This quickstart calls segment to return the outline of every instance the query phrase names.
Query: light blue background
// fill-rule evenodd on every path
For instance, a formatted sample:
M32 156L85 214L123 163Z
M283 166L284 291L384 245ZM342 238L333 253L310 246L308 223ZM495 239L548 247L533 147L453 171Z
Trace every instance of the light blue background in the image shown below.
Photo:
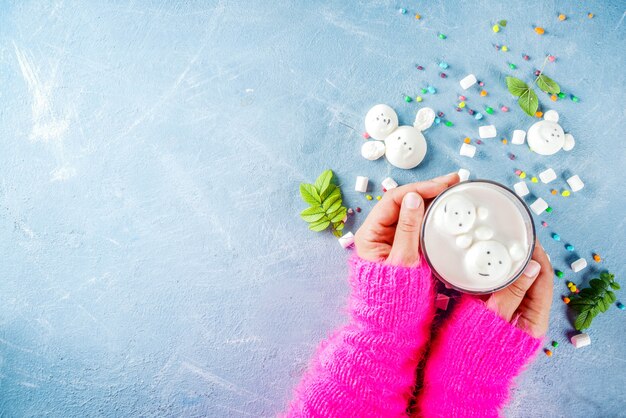
M556 267L566 272L566 278L580 284L600 268L612 269L625 286L624 107L624 3L616 1L440 2L115 2L5 2L0 7L0 405L2 416L271 416L282 411L319 340L345 320L347 254L330 234L310 233L297 214L305 207L297 192L299 182L312 181L325 167L335 169L348 205L365 209L346 226L354 232L372 205L352 189L356 175L367 175L376 187L389 174L403 184L467 167L473 175L513 185L516 167L533 174L552 166L560 176L554 187L565 188L564 175L578 173L587 187L568 198L549 195L550 186L528 183L534 195L546 198L555 212L538 218L550 224L538 232ZM565 279L556 279L549 338L561 342L551 359L542 354L518 383L508 416L624 416L626 359L625 312L614 308L596 319L590 332L594 345L576 351L566 340L572 328L560 297L566 293ZM486 82L487 98L481 98L476 87L467 93L470 108L510 106L512 112L485 117L504 136L533 122L516 107L502 80L509 72L529 80L548 52L558 57L544 71L582 101L552 101L540 93L541 104L560 111L562 126L578 140L575 150L550 157L533 156L527 149L487 139L473 160L457 155L463 136L476 138L479 122L454 110L461 77L471 72ZM411 123L419 105L402 100L430 83L439 89L423 101L456 123L454 127L436 126L426 132L429 150L425 163L410 172L394 169L383 160L368 162L359 157L364 114L374 103L387 103L398 110L401 122ZM567 266L574 256L562 248L571 242L592 267L576 275ZM447 80L439 78L436 63L443 58L450 64ZM498 19L508 19L509 25L496 35L490 28ZM547 28L542 38L532 31L533 24ZM590 259L593 251L605 257L599 266ZM495 43L508 45L510 53L496 52ZM554 230L564 238L559 244L548 237ZM517 63L519 70L509 71L507 62ZM559 23L558 12L569 18Z

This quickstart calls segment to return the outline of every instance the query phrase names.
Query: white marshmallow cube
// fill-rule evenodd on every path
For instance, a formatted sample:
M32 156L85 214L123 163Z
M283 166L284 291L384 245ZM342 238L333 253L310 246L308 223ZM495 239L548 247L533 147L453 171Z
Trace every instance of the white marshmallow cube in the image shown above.
M446 295L442 294L437 294L435 305L437 309L446 310L447 310L450 298Z
M531 210L537 215L539 215L545 211L548 207L549 206L546 201L541 198L536 199L530 206Z
M385 191L389 191L390 190L398 187L398 183L393 179L391 177L387 177L381 183Z
M587 267L587 263L586 259L582 258L580 258L572 262L570 266L573 271L577 273Z
M496 137L497 133L496 128L494 125L488 125L484 126L480 126L479 129L479 137L483 139L492 138Z
M466 90L472 86L477 83L477 79L474 74L470 74L461 80L460 79L460 84L463 89Z
M460 150L460 155L468 157L473 158L476 152L476 147L473 145L465 143L463 143Z
M529 189L527 185L524 181L521 181L513 185L515 192L519 197L523 197L529 194Z
M549 183L557 178L557 176L555 172L552 168L548 168L548 169L540 173L539 176L540 180L545 184Z
M461 182L468 180L470 175L470 171L466 169L462 168L460 170L459 168L458 174Z
M369 181L368 177L361 176L357 176L356 181L355 187L355 191L364 193L367 191L368 181Z
M526 132L522 130L514 130L511 142L512 144L519 145L524 144L526 135Z
M349 248L350 247L354 244L354 236L352 232L348 232L338 239L339 244L345 249Z
M571 342L577 349L583 347L587 346L591 344L591 340L589 335L586 333L583 333L572 336L570 339Z
M567 179L568 184L572 190L572 191L576 192L584 188L584 184L578 175L575 175Z

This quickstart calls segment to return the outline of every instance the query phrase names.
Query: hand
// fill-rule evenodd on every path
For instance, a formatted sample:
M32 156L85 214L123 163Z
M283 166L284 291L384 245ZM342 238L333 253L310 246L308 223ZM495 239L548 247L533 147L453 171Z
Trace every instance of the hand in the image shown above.
M525 269L521 277L509 286L492 294L486 301L487 307L498 314L507 321L512 321L519 328L536 338L542 337L547 333L549 322L549 317L553 293L553 270L550 260L537 240L531 260Z
M459 178L456 172L430 180L409 184L387 191L381 201L377 203L355 235L355 244L358 255L363 259L371 261L384 261L389 264L395 265L412 266L416 265L420 259L419 250L421 225L424 216L425 204L424 199L431 200L449 187L459 182Z

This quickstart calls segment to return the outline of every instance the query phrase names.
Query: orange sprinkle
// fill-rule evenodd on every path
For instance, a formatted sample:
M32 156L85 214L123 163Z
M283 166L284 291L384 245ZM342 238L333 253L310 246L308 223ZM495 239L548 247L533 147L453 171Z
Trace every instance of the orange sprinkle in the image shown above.
M557 101L557 98L559 98L555 95L551 95L550 97L552 101Z
M559 20L562 21L566 20L566 15L562 14L561 13L558 17Z
M569 304L570 300L571 299L567 297L563 297L563 300L565 304Z
M502 139L502 143L506 145L508 141L506 140L508 139L504 138Z
M484 97L487 96L488 92L487 94L487 91L483 90L480 92L480 96Z
M547 349L544 350L546 355L549 357L553 356L551 355L553 354L551 350Z
M464 139L464 143L469 144L471 141L472 140L468 137L467 137L465 138Z
M552 195L556 195L557 194L557 190L553 189L552 188L551 193Z
M594 254L593 257L594 261L599 262L601 261L601 257L597 254Z
M543 116L543 112L539 111L538 110L535 114L535 115L537 118L541 118Z
M588 18L590 19L594 17L594 14L592 13L588 13Z
M545 31L542 27L535 27L535 29L534 29L537 34L542 35L546 32Z
M415 14L415 19L419 20L420 18L421 20L421 15L419 14Z

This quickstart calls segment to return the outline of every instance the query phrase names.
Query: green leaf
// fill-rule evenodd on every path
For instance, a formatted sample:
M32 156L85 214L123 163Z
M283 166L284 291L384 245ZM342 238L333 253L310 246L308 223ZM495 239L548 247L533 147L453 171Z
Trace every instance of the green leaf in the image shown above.
M505 20L500 20L499 23L500 26L505 27L506 27L507 23L507 21Z
M326 171L322 172L315 182L315 187L317 190L320 196L323 194L330 184L331 180L332 180L333 174L332 170L324 170Z
M617 282L613 282L609 285L615 290L620 290L621 288L621 287Z
M522 95L530 89L527 84L521 80L515 77L507 76L505 80L506 80L507 88L511 94L517 97Z
M574 325L577 331L578 330L582 330L588 328L591 324L593 319L597 313L596 314L592 313L595 311L591 310L593 311L588 311L580 313L577 317Z
M607 295L609 298L609 303L613 303L616 302L617 299L613 291L607 291Z
M322 231L327 228L330 224L330 221L328 220L324 217L318 221L314 222L309 225L309 229L313 231L318 232Z
M602 280L598 279L592 279L589 284L590 284L591 287L597 290L602 290L606 289L606 285Z
M338 231L342 231L344 229L345 225L343 222L335 222L333 225L334 230Z
M313 206L321 204L322 201L319 194L313 185L306 183L300 183L300 193L303 200Z
M339 238L343 235L341 231L336 229L335 228L332 232L335 237Z
M531 89L526 89L528 90L519 97L518 102L520 107L524 112L530 116L534 116L538 108L538 99L536 93Z
M598 292L594 289L590 288L583 288L578 295L584 298L591 298L597 296Z
M609 303L610 297L607 295L605 295L605 297L599 300L598 304L598 308L602 313L607 311L608 310L610 306L610 301Z
M336 192L337 190L340 196L341 194L340 189L335 185L331 183L328 186L320 195L321 200L324 201L332 194Z
M333 205L338 204L339 207L342 203L341 198L341 194L339 190L340 189L336 189L323 201L322 206L322 208L327 212L332 212L337 209L336 208L330 211L329 210Z
M537 86L543 91L550 94L557 94L561 92L560 87L555 81L548 77L542 74L537 77Z
M325 215L325 211L319 206L313 206L303 210L300 214L301 218L305 221L310 223L315 222L321 219Z
M347 209L346 208L342 208L345 210L341 210L337 212L336 213L331 219L332 222L337 222L341 221L345 218L347 211Z

